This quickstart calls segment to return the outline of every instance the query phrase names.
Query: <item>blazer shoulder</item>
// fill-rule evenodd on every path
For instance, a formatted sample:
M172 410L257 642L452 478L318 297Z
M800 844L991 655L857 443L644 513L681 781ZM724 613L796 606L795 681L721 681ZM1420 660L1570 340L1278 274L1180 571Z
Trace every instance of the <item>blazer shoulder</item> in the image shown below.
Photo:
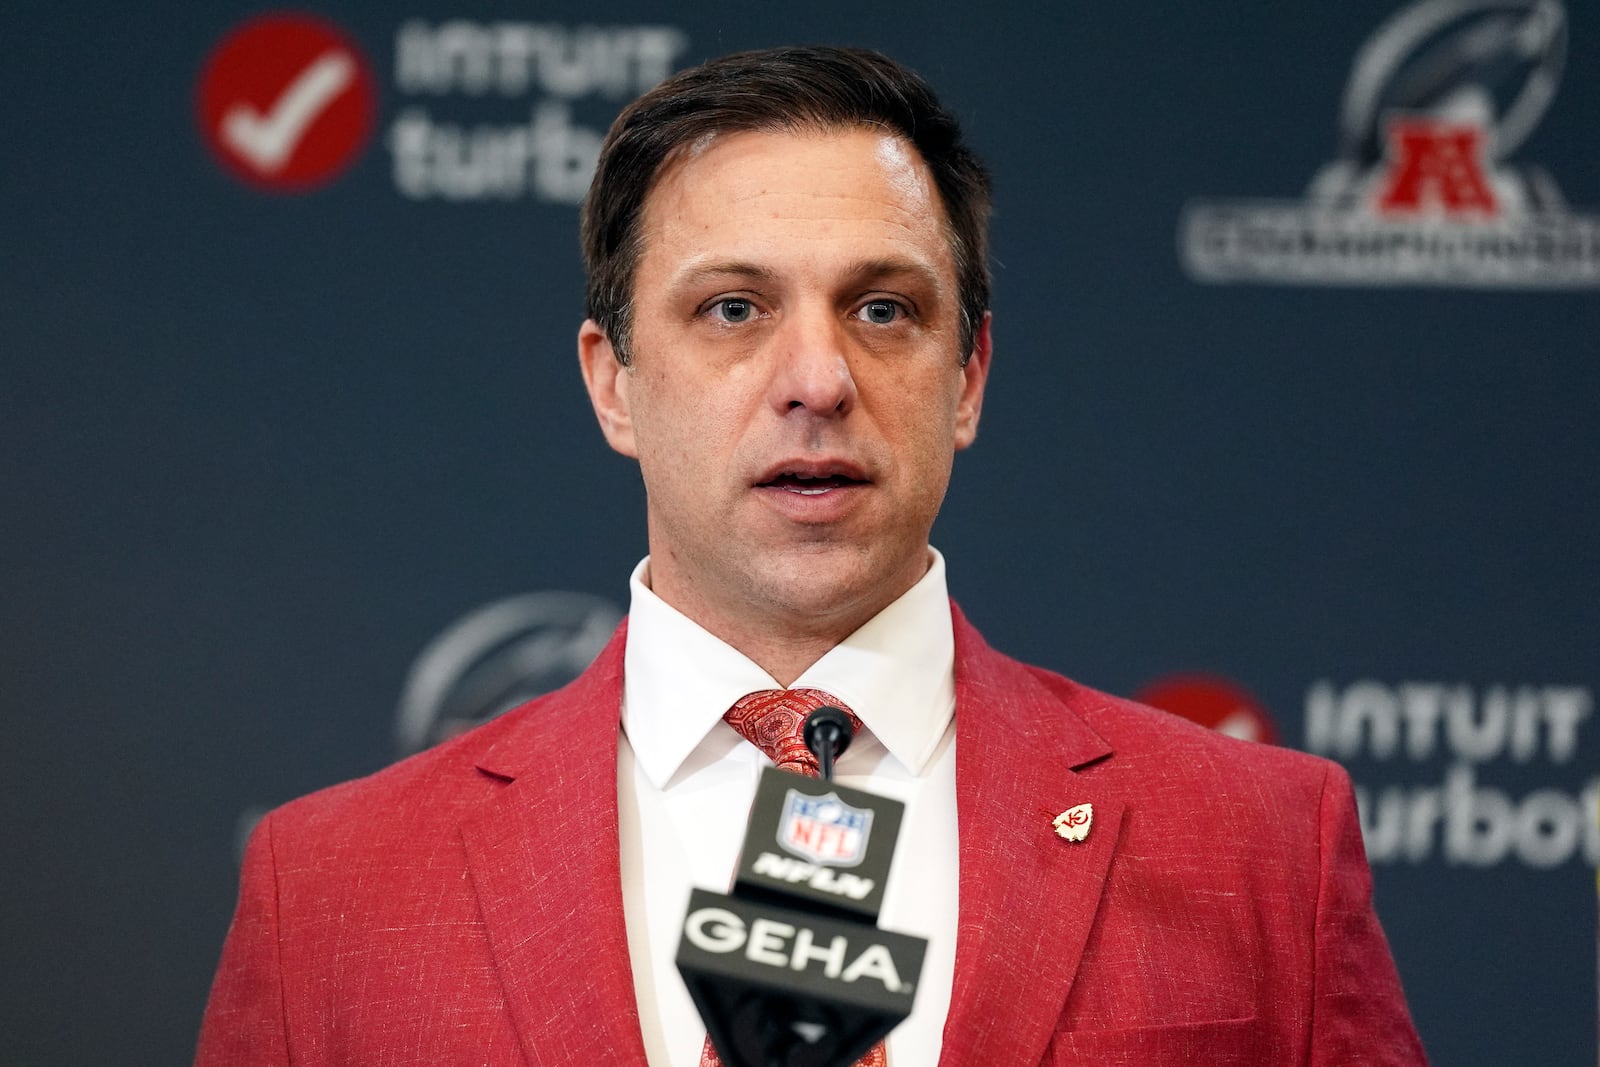
M524 773L562 758L561 743L568 735L554 725L557 716L570 716L581 745L614 729L621 693L621 671L626 629L625 619L604 649L578 677L564 687L531 700L457 736L365 776L314 792L277 808L268 815L283 830L345 824L404 821L413 826L433 816L454 819L455 813Z
M332 785L290 801L269 813L278 840L310 843L353 833L383 837L386 831L417 833L446 822L451 825L468 809L495 793L517 775L503 767L525 767L540 755L559 759L559 752L530 753L529 748L549 748L534 735L551 732L541 728L551 718L573 710L572 686L535 698L454 737L362 777Z
M1165 778L1201 790L1234 793L1241 781L1280 791L1286 789L1302 797L1346 778L1336 763L1284 747L1238 740L1200 726L1176 715L1089 687L1050 670L1013 659L989 646L958 608L953 608L956 639L958 692L964 681L987 715L1002 714L1013 729L1005 735L1018 744L1064 743L1077 768L1128 782Z

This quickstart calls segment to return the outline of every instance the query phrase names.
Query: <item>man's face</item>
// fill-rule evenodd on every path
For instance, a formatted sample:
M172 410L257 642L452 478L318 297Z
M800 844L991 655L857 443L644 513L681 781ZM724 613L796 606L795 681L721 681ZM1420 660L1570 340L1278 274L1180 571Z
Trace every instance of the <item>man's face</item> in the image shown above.
M727 641L760 626L842 637L915 583L928 568L928 534L948 483L954 452L974 439L989 356L987 321L963 367L956 281L942 204L925 164L907 141L878 131L852 128L824 132L723 134L665 169L647 198L641 222L642 253L635 272L630 366L618 368L608 341L591 321L580 331L580 352L591 396L610 445L639 461L647 493L651 585L659 596Z

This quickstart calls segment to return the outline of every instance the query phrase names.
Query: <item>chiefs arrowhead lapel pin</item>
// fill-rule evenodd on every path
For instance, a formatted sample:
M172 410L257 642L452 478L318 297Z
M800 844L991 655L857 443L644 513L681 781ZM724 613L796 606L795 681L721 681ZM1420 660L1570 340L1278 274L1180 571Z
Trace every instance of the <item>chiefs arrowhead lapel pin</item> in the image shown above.
M1093 815L1092 804L1084 803L1070 808L1054 817L1053 824L1058 835L1071 842L1081 842L1086 839L1091 828Z

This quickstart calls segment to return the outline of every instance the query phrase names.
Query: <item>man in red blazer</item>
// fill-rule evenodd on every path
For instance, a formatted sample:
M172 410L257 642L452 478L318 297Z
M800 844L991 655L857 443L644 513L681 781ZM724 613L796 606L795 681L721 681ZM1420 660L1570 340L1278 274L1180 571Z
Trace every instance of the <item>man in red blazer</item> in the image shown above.
M918 990L940 1014L889 1054L894 1065L1418 1064L1424 1059L1376 916L1349 781L1336 766L1299 753L1236 742L999 655L943 597L943 562L927 543L956 452L974 440L991 353L986 256L988 177L922 80L878 55L838 49L788 49L729 57L678 75L627 108L609 134L583 216L590 314L579 334L580 362L601 429L613 448L638 460L646 489L650 555L635 576L633 613L595 663L572 685L381 773L298 800L263 819L246 854L239 903L202 1028L198 1064L625 1064L696 1062L699 1042L670 1041L641 919L651 823L651 715L720 716L728 704L695 709L640 682L721 670L784 688L824 675L865 696L907 647L889 633L908 621L927 635L929 685L908 726L934 724L930 756L893 783L956 817L944 830L952 863L925 864L921 877L952 886L945 965ZM906 709L859 707L867 745L882 736L890 767ZM707 741L668 777L714 773L732 743ZM1080 835L1058 836L1053 819L1070 808L1093 814ZM749 794L726 787L711 802L733 808Z

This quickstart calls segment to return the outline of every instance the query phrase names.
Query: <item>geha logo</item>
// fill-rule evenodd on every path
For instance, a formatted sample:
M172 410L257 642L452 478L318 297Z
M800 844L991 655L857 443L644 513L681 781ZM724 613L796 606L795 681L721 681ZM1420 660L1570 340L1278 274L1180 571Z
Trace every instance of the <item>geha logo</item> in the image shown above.
M1340 157L1319 172L1301 201L1214 201L1189 204L1181 222L1180 245L1186 270L1198 281L1364 286L1409 285L1523 288L1600 287L1600 218L1570 212L1555 181L1540 168L1509 162L1554 99L1567 52L1567 16L1559 0L1422 0L1401 10L1369 39L1356 58L1343 103Z
M248 20L229 33L210 54L200 75L197 104L201 133L220 164L250 185L274 193L303 192L329 182L354 163L370 136L374 120L376 93L370 63L343 30L325 20L305 14L273 13Z
M747 928L744 919L726 908L704 907L691 912L685 920L684 937L700 950L718 955L741 952L747 959L770 967L805 972L814 962L822 965L818 972L825 978L849 984L864 979L880 982L889 993L910 993L911 987L903 980L889 945L871 942L863 948L854 947L844 935L831 936L824 948L822 937L808 927L791 925L769 917L756 917Z

